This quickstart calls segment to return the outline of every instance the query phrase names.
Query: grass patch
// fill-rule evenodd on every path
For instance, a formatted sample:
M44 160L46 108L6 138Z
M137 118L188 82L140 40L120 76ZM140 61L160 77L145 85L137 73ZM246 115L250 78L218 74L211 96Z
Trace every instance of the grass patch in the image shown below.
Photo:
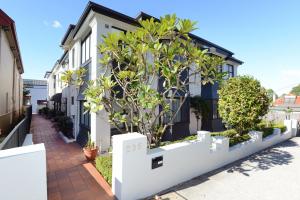
M228 137L229 139L229 145L230 147L242 142L252 139L251 138L249 135L249 134L238 135L238 134L235 129L231 129L229 130L228 130L220 132L213 132L212 131L211 136L221 136Z
M110 155L108 156L98 156L95 161L96 169L100 172L103 177L111 187L112 183L112 156Z

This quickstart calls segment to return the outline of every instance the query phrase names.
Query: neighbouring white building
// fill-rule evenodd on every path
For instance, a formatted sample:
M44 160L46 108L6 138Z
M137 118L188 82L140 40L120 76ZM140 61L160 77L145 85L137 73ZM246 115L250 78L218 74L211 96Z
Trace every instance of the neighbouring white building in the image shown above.
M32 105L32 113L34 114L38 113L39 109L46 106L47 104L47 81L45 80L23 79L24 90L25 89L29 90L29 95L27 96L29 101L27 104L30 103L28 104Z
M22 75L24 71L21 56L20 48L18 42L16 30L15 23L4 11L0 9L0 128L3 132L7 131L12 124L18 119L23 112L22 106L23 106L23 89Z
M46 77L48 82L48 95L49 105L51 108L60 109L64 111L72 118L75 125L74 130L74 135L80 142L82 135L89 131L91 132L92 139L102 150L106 150L110 147L111 130L112 128L108 122L106 113L102 111L98 113L85 113L83 104L84 100L83 92L86 86L86 84L77 89L73 86L69 87L64 86L60 80L61 74L68 69L74 70L83 67L88 70L85 80L94 80L101 74L100 65L98 61L101 56L96 49L101 40L102 36L112 32L124 32L136 29L139 25L138 20L151 18L153 17L142 12L135 18L128 16L95 3L89 2L79 20L75 25L70 25L60 45L64 50L64 54L55 64L52 70L46 73ZM218 84L213 85L207 85L204 87L200 85L190 86L191 95L201 95L208 103L211 109L207 119L203 119L203 127L208 130L213 131L223 128L222 122L217 112L218 97L217 92ZM226 49L190 33L190 37L199 44L199 48L209 49L210 53L223 57L226 61L226 64L219 69L224 72L228 72L230 77L237 76L237 67L243 63L243 62L233 57L233 53ZM174 126L172 131L180 133L181 136L190 134L190 132L196 132L196 123L190 110L189 103L186 103L180 113L179 121Z

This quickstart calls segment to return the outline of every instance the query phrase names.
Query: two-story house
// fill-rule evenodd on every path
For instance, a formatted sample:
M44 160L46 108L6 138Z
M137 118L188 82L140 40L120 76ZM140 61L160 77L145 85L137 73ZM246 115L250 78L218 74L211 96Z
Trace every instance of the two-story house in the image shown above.
M135 18L123 14L95 3L89 2L78 22L74 25L70 25L60 45L68 55L68 65L69 69L77 69L84 66L88 71L85 80L94 80L102 73L99 61L100 55L97 50L97 45L102 41L102 35L113 32L130 31L136 29L139 25L138 19L145 19L153 17L142 12ZM84 100L83 92L86 85L85 83L81 88L72 90L68 96L71 100L72 106L70 116L74 116L75 128L74 137L81 138L82 133L90 131L92 138L102 150L106 150L110 146L111 128L107 118L107 114L103 111L96 113L85 113L83 104ZM237 67L243 63L233 57L233 53L217 45L195 35L189 34L194 41L198 43L200 48L206 48L210 50L210 53L221 56L225 59L227 64L222 67L222 71L228 71L231 77L237 75ZM207 127L208 130L214 130L213 126L219 122L218 126L222 127L221 120L217 121L218 117L212 117L215 115L218 96L216 96L217 86L215 85L202 87L201 85L190 86L190 91L192 96L197 95L202 95L207 101L212 108L210 116L202 127ZM193 123L190 123L191 113L189 102L187 102L181 110L177 121L170 134L173 139L177 136L184 136L196 131ZM56 82L58 77L54 70L60 71L54 67L48 77L48 83ZM60 62L58 60L58 67ZM51 93L51 95L56 95Z
M17 36L16 30L15 23L4 11L0 9L0 128L0 132L4 133L8 131L9 127L16 121L23 112L23 86L22 75L24 71L22 62L20 49Z

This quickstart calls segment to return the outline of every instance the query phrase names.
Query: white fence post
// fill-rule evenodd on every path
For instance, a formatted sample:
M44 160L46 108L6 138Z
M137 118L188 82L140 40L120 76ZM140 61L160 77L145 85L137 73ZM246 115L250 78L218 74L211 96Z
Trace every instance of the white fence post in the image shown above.
M118 135L113 136L113 159L112 190L114 195L120 200L126 200L135 199L133 195L134 195L138 192L134 186L139 183L133 180L139 177L131 177L136 173L136 169L140 169L139 174L143 170L146 160L147 140L146 136L142 135L138 133L131 133ZM140 164L143 167L139 167Z
M297 134L298 129L297 131L298 127L298 121L293 119L292 121L291 119L291 127L292 133L292 137L295 137Z
M286 126L287 130L288 131L292 131L292 121L290 120L284 120L284 125Z

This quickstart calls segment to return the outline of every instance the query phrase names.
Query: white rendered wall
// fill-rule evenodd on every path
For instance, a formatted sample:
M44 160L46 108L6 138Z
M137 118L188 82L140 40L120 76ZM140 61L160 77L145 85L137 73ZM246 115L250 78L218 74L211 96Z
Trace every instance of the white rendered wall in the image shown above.
M295 123L290 120L284 122L287 127L287 131L281 134L279 129L274 129L274 133L266 138L262 139L262 132L250 132L251 140L239 144L229 148L229 142L228 138L220 137L211 137L209 132L205 131L199 131L197 140L173 144L149 150L147 147L147 141L146 136L137 133L133 133L113 136L113 160L112 191L119 200L127 200L144 198L152 195L178 184L228 164L290 138L294 135L296 130ZM163 166L155 169L151 169L151 159L159 156L163 156Z
M31 88L27 88L30 90L31 102L32 108L32 112L33 114L38 113L38 109L37 100L46 100L47 98L47 86L34 86Z
M44 144L37 144L5 150L0 151L0 178L1 176L0 187L1 199L6 200L47 200L47 190L46 167L46 154Z

